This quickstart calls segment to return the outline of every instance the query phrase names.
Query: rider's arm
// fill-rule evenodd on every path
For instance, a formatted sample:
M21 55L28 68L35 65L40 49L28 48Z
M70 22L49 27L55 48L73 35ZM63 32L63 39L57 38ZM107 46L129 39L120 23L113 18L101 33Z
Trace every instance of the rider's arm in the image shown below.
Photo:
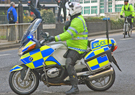
M77 26L80 26L82 24L81 20L77 19L79 20L73 19L76 21L72 21L72 22L68 29L63 33L56 36L55 37L55 41L65 41L74 37L79 33L81 32L79 31L83 31L83 29Z
M132 5L130 5L130 9L132 13L132 17L134 17L134 9Z
M123 15L124 11L124 4L121 9L120 15Z

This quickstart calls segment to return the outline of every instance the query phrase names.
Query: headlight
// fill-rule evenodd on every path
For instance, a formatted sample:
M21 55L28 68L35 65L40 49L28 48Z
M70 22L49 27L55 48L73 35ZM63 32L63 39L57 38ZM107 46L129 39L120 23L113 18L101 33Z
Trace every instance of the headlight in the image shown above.
M19 48L18 53L19 57L20 56L24 53L21 51L25 48L24 47L20 47L22 48Z

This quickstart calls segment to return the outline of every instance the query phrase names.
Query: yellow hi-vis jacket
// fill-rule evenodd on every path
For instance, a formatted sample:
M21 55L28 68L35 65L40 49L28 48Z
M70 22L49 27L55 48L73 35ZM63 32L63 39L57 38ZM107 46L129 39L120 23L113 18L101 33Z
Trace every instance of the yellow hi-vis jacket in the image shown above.
M133 6L128 3L127 5L123 5L121 11L120 15L123 15L124 12L125 16L126 17L132 15L132 17L134 17L134 10ZM133 18L132 20L133 23Z
M75 50L81 54L85 52L87 48L88 40L88 32L86 23L82 15L80 15L72 20L70 25L67 30L63 33L56 36L55 37L55 41L66 41L67 43L68 48L74 50Z

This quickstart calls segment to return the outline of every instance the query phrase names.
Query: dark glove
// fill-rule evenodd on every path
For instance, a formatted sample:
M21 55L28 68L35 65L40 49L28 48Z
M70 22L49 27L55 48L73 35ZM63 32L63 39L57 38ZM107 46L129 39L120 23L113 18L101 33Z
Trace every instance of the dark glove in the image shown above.
M120 15L121 18L123 18L123 15Z
M67 30L70 25L71 21L66 21L65 24L65 30Z
M48 41L51 42L51 41L55 41L55 37L54 36L50 36L49 38L48 36Z
M134 18L133 15L132 18Z

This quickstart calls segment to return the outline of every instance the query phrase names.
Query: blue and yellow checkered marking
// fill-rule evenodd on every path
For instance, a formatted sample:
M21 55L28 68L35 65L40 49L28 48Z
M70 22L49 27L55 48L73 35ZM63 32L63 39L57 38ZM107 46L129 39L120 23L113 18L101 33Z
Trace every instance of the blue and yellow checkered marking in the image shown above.
M51 56L45 61L49 61L57 63L58 65L62 65L53 57Z
M24 68L18 65L15 65L10 71L10 72L14 71L18 71L23 69Z
M108 58L106 57L108 56L103 56L102 58L101 56L99 57L89 61L88 63L87 61L87 63L91 69L91 70L95 70L108 64L109 62ZM100 48L100 49L89 52L85 57L86 60L90 58L103 52L109 50L109 48L107 47L103 47L105 48Z
M91 49L94 50L108 46L108 40L106 39L100 39L102 40L97 40L92 42L91 45ZM109 39L109 47L113 46L112 45L112 44L116 45L116 43L114 39Z
M43 66L43 62L47 63L46 64L46 65L59 64L60 66L60 63L52 57L48 57L55 51L53 49L48 46L42 46L41 48L34 50L26 54L21 57L21 61L27 66L32 69L42 67ZM46 61L48 62L45 62Z

